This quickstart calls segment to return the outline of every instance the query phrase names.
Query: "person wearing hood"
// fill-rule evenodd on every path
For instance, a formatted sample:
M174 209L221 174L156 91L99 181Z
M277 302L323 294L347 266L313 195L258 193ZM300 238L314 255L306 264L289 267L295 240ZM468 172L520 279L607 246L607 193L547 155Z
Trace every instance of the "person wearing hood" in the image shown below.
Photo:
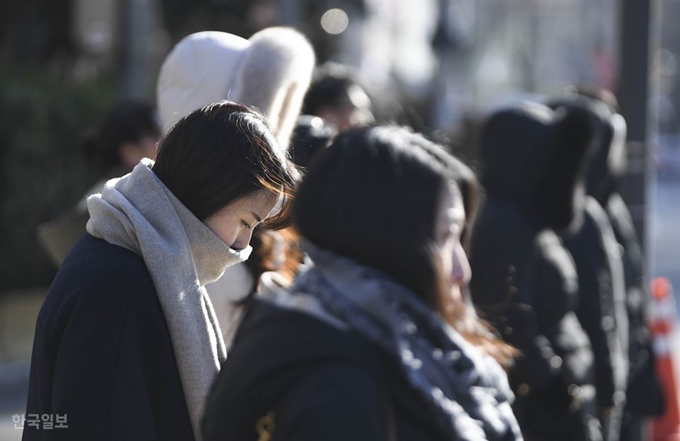
M618 105L613 94L597 89L578 87L568 91L567 96L577 96L594 99L607 105L601 140L589 166L586 183L587 194L594 198L605 211L617 241L622 262L625 279L626 304L628 316L628 357L630 365L629 377L626 393L627 398L622 423L621 440L632 441L645 441L650 438L649 417L662 415L664 406L664 394L655 370L655 360L653 344L647 323L648 305L648 293L644 290L643 258L630 213L619 192L621 181L626 169L626 122L617 110Z
M290 162L262 116L247 107L226 101L201 108L178 121L162 141L156 161L144 160L128 175L108 181L101 194L89 197L87 232L65 259L48 293L37 320L31 365L27 413L65 417L68 429L43 430L26 426L22 440L200 440L199 426L207 393L227 352L204 285L217 279L227 267L248 258L252 231L261 222L280 227L300 175L294 164Z
M83 152L86 159L92 162L92 167L99 170L102 178L91 187L75 207L53 219L38 226L37 232L39 240L55 265L59 267L70 250L86 231L86 224L89 218L86 201L88 196L100 192L108 180L128 173L144 158L154 159L156 154L156 146L160 136L160 129L156 114L151 106L146 103L132 100L124 100L111 107L98 129L87 136L83 144Z
M225 99L257 108L267 119L280 145L287 151L315 65L315 57L313 49L305 37L293 29L272 27L256 33L248 39L224 32L209 31L194 33L182 39L171 51L162 64L157 83L157 104L164 132L168 131L181 117L202 106ZM257 289L257 270L253 271L242 263L228 268L220 279L210 284L206 288L212 300L228 346L241 316L240 304Z
M496 328L504 340L518 349L521 355L510 371L510 380L517 397L515 409L525 440L548 441L601 440L600 426L596 417L593 352L586 334L576 316L579 288L575 265L558 234L578 224L577 201L583 197L582 181L587 154L593 145L596 133L589 113L584 109L576 108L553 110L541 104L526 102L495 112L483 126L481 139L482 181L487 199L476 221L471 242L471 266L473 275L470 286L473 303Z
M620 437L622 412L626 402L626 390L628 382L628 319L625 299L626 295L623 268L618 245L606 212L594 197L587 195L576 208L583 218L583 222L578 229L563 234L565 245L574 259L579 279L579 300L577 315L591 342L595 359L598 412L603 428L605 440L618 441ZM603 138L611 137L608 133L611 124L620 124L618 117L612 122L611 113L605 104L585 97L573 97L550 102L551 108L566 109L573 107L586 108L597 126L599 137L596 147L600 144ZM592 158L588 159L588 183L592 193ZM595 147L592 153L599 153Z
M512 353L464 303L464 289L470 274L464 247L474 213L476 188L468 170L441 147L399 126L354 129L338 136L330 147L320 152L302 183L292 210L310 262L289 289L280 288L271 274L263 276L263 293L250 302L229 356L213 388L206 409L203 432L205 441L269 439L294 440L522 440L511 406L512 395L503 367Z

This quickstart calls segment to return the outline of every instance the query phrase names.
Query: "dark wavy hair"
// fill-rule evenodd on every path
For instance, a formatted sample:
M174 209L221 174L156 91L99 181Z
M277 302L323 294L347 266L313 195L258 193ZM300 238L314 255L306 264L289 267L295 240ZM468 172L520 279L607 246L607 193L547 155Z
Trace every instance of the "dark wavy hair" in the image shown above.
M302 174L281 147L261 114L246 106L227 101L222 101L199 109L179 120L162 141L152 170L167 187L197 218L203 221L229 204L260 190L266 190L283 197L282 207L278 214L267 220L266 225L272 229L284 228L290 224L289 207Z
M462 240L465 245L469 236L478 200L476 180L471 170L440 146L407 129L398 127L373 127L352 130L338 136L331 146L319 154L301 186L293 210L297 228L302 236L319 246L379 270L411 290L471 342L506 366L513 354L512 348L499 340L488 325L480 319L466 299L457 298L445 289L445 277L434 255L436 244L435 224L442 190L448 182L454 181L461 191L467 218Z

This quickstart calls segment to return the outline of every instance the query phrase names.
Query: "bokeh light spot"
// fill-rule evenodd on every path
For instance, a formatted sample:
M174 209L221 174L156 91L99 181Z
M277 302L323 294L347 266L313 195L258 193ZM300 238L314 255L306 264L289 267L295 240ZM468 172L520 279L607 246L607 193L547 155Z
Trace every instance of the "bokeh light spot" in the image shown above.
M344 10L335 8L329 10L324 13L321 19L321 26L327 34L336 35L340 34L347 29L349 22L349 18L347 14Z

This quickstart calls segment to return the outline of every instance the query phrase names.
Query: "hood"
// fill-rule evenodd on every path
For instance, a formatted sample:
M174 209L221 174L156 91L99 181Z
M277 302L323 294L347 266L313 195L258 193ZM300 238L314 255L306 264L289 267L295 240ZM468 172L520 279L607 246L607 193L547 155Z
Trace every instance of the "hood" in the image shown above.
M597 129L588 110L580 106L561 107L556 109L538 103L526 102L494 113L487 121L482 130L481 148L482 170L481 179L489 197L514 203L519 206L538 228L566 229L578 219L578 201L582 199L584 174L587 157L597 139Z
M589 112L598 132L598 137L588 161L585 180L585 189L587 194L595 198L601 205L605 205L608 198L616 189L617 184L626 167L626 155L625 146L627 130L625 120L620 114L612 111L611 107L600 101L588 97L576 95L551 102L549 106L554 109L580 107L584 108Z
M256 33L248 40L223 32L209 31L192 34L181 40L166 58L160 70L157 86L157 103L164 133L168 132L178 120L200 107L226 99L257 108L266 116L271 127L277 135L282 146L288 147L290 137L311 79L315 58L312 47L302 34L292 29L273 27Z
M605 206L612 193L617 192L620 181L626 170L627 164L626 138L627 130L625 119L619 113L613 113L603 121L603 128L601 140L597 147L589 166L586 181L586 193L595 198L601 205Z

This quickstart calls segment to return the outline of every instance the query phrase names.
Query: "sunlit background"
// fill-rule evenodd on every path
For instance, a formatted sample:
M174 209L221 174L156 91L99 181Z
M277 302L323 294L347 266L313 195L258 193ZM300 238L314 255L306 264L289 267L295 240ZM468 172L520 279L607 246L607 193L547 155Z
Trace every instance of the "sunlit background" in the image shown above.
M404 123L450 144L474 163L473 143L476 125L488 110L524 98L540 98L561 92L568 83L591 83L620 93L622 86L622 54L630 48L623 43L636 18L622 19L625 0L115 0L4 0L0 12L0 297L0 439L19 439L7 415L22 410L35 316L55 270L36 240L35 227L74 205L96 178L81 159L78 140L99 121L106 109L121 97L136 97L154 103L155 82L161 62L175 43L190 33L203 30L222 30L246 37L261 29L275 25L293 26L305 34L314 45L319 62L334 61L355 67L374 103L378 120ZM646 187L639 178L630 189L631 210L645 239L651 275L666 275L680 288L680 91L678 87L678 57L680 53L680 0L651 1L653 12L648 33L650 77L647 142L632 152L634 172L649 179Z

